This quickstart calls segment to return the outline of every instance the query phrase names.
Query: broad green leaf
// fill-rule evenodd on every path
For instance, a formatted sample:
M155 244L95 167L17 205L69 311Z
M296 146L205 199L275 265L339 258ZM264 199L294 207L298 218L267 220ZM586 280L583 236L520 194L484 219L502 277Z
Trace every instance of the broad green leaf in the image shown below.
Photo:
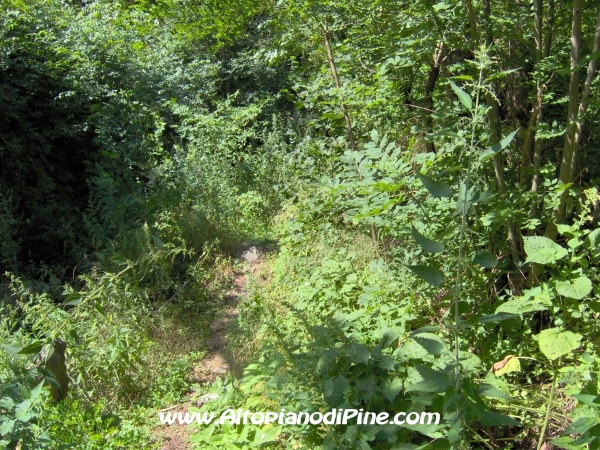
M577 237L570 239L567 243L568 247L572 249L575 249L581 246L584 243L578 238Z
M412 235L419 245L422 247L424 251L431 253L440 253L444 251L445 247L443 243L430 239L421 234L413 225L412 230Z
M366 313L366 310L364 309L359 309L351 313L346 316L346 320L349 322L353 322L354 321Z
M385 329L382 335L379 345L382 349L391 346L398 338L400 334L398 330L390 328L386 328L388 329Z
M394 400L401 391L402 390L403 382L402 378L397 377L392 380L388 379L382 384L381 389L383 396L391 402L395 401Z
M477 392L480 396L485 397L502 398L507 400L511 398L510 395L501 390L497 387L491 384L483 383L478 386Z
M412 444L404 444L396 445L392 448L400 450L450 450L451 446L446 439L441 439L445 436L441 431L445 426L441 423L436 425L434 422L421 424L418 422L412 425L404 421L404 423L397 425L403 428L418 432L434 440L431 442L417 446L412 446ZM373 448L369 447L363 446L362 449Z
M441 182L439 182L421 174L417 174L420 180L424 186L433 196L438 197L445 197L449 196L452 192L452 188L448 184Z
M372 130L370 133L370 137L373 143L374 142L376 145L379 141L379 135L377 130Z
M600 242L600 228L598 228L594 230L587 236L585 244L586 244L586 248L593 248L597 247Z
M424 326L412 331L410 334L411 337L420 334L433 332L438 331L440 331L441 327L433 325L428 325L430 326Z
M38 399L37 398L42 394L42 390L44 385L44 383L42 380L36 387L31 390L29 398L33 401ZM60 384L59 387L60 389Z
M385 148L388 142L388 137L386 133L381 140L379 144L380 149L385 150Z
M600 423L599 419L595 417L582 417L573 423L571 426L564 430L564 433L569 434L580 434L584 433L594 426Z
M492 372L487 372L485 379L485 383L493 386L505 394L507 398L511 398L510 390L508 385L505 381L501 379L496 377Z
M358 363L367 364L369 360L369 351L366 346L358 343L353 343L351 347L352 349L352 353L350 357L353 362Z
M18 354L32 354L39 353L43 346L42 342L36 340L30 344L18 351Z
M0 425L0 436L3 435L9 435L13 430L16 423L16 420L4 420Z
M333 385L332 400L341 403L343 400L344 392L349 389L350 386L347 379L340 375L333 379Z
M264 399L261 395L256 395L249 398L245 401L245 406L250 407L255 407L255 406L263 404L265 400Z
M15 418L22 422L28 422L34 415L32 408L32 404L31 400L26 400L16 406L15 411Z
M67 306L75 306L82 302L82 296L80 292L71 292L73 293L69 294L65 300L64 305Z
M382 355L380 359L377 363L377 366L386 370L390 371L394 371L395 369L395 362L393 358L387 355Z
M249 445L252 447L257 447L263 444L271 442L275 442L279 436L282 430L283 426L274 426L268 425L261 429L256 431L254 441Z
M412 339L406 342L394 352L394 356L397 360L404 361L408 359L421 360L427 360L430 353L422 346ZM433 358L432 355L429 359Z
M463 89L456 85L453 81L449 80L449 82L453 91L454 91L462 105L465 106L466 109L470 111L472 108L472 100L469 94L463 90Z
M459 362L462 367L464 372L467 373L479 370L482 364L481 360L478 356L471 352L463 351L459 351Z
M586 405L590 406L594 408L599 408L600 404L594 402L598 396L597 395L581 394L574 394L576 395L571 395L580 402Z
M563 281L556 281L556 289L558 293L566 297L574 299L580 300L586 297L591 291L593 287L591 280L587 276L583 275L575 279Z
M496 196L494 195L497 195L489 191L483 191L481 192L476 192L470 199L473 203L477 203L484 202Z
M521 298L517 298L519 299L510 300L497 307L495 314L505 313L512 314L522 314L535 311L540 311L548 309L543 304L531 301L532 300Z
M458 213L462 215L466 213L470 210L473 203L472 200L475 194L474 188L470 189L467 193L467 184L462 180L459 184L459 190L458 197L456 205Z
M479 318L479 322L482 323L497 323L506 320L511 319L518 316L516 314L508 313L501 313L503 312L495 314L485 315L484 315Z
M331 396L333 392L333 379L328 378L324 380L323 385L323 393L326 398Z
M559 438L558 438L551 441L552 445L567 450L584 450L588 448L587 446L582 444L577 446L575 443L575 439L568 437L564 436Z
M524 248L527 255L527 259L526 262L530 262L542 264L551 264L568 255L568 251L548 238L541 236L534 236L532 237L524 237Z
M446 375L423 365L415 364L414 368L418 374L418 381L405 387L405 392L421 391L426 392L443 392L449 385Z
M7 396L5 397L0 398L0 408L5 409L11 409L13 408L15 404L14 400L10 397Z
M542 284L544 285L539 286L523 291L522 299L532 299L537 303L543 304L547 306L552 306L552 301L548 289L547 284Z
M328 349L323 353L317 362L315 369L316 369L318 373L326 373L329 369L329 367L335 360L339 352L335 349Z
M475 253L474 262L486 268L492 268L497 265L497 261L493 254L487 250L483 250Z
M542 331L538 336L539 340L538 344L541 351L548 359L553 360L565 355L579 347L579 343L582 338L581 334L576 334L569 331L565 331L561 332L558 328L550 328Z
M11 356L15 356L24 348L19 345L16 345L12 344L14 345L3 345L2 347L5 352Z
M568 234L573 234L574 229L571 225L563 224L557 224L556 226L559 233L564 236Z
M509 416L499 413L491 411L482 411L477 415L477 419L483 426L498 426L502 425L515 426L520 426L519 422Z
M409 269L418 276L428 283L434 286L438 286L442 284L444 277L442 272L438 269L432 266L422 265L415 265L413 266L409 266Z
M440 354L446 351L447 349L445 344L438 336L431 333L422 333L411 337L412 339L427 351L429 354L436 355Z

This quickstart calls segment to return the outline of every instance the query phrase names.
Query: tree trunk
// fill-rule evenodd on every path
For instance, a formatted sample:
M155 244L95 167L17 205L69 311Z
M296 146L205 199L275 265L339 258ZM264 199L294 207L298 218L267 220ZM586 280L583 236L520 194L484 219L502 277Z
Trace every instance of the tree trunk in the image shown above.
M587 74L582 93L577 116L577 121L574 142L573 154L571 166L571 173L573 178L575 177L579 156L580 147L584 123L584 117L587 110L589 94L590 89L593 79L596 74L598 60L597 55L600 50L600 13L597 20L596 29L592 50L592 57L589 62Z
M495 97L490 93L486 91L485 96L486 104L490 107L487 113L488 122L490 127L491 134L490 141L492 145L501 141L500 124L500 112L498 103ZM511 247L511 254L513 262L517 263L521 260L520 253L520 235L513 222L507 222L507 234ZM479 48L479 32L477 27L476 14L471 0L464 0L466 6L470 28L471 35L475 49ZM500 194L505 194L505 188L502 155L497 153L493 158L493 163L497 189ZM484 18L486 25L485 34L486 46L492 46L493 40L490 23L491 13L489 1L484 1Z
M324 40L331 72L336 86L339 98L340 104L343 114L348 137L353 151L357 151L357 148L353 132L349 113L346 105L345 105L341 91L341 86L329 39L329 31L326 24L322 25L324 34Z
M578 66L580 57L581 37L581 20L582 0L573 0L573 13L571 47L571 71L568 101L567 128L560 168L559 179L562 184L568 184L572 182L572 166L573 154L575 146L575 137L577 129L577 113L579 109L579 79ZM546 236L554 240L558 234L556 224L560 224L563 219L569 190L568 188L563 191L558 206L554 212L553 216L546 229Z
M536 49L535 52L535 64L538 65L541 61L543 57L543 48L542 11L542 0L534 0L535 34ZM534 140L533 167L534 172L531 189L534 193L538 191L540 182L540 175L542 144L541 139L536 135ZM536 84L536 104L534 109L535 117L535 122L538 126L542 123L543 117L543 110L542 103L543 89L540 78Z
M551 46L553 34L552 32L553 28L554 20L554 0L548 0L547 19L547 32L545 37L544 46L544 57L548 57L550 53Z
M439 75L441 62L443 54L443 42L439 41L434 52L432 65L430 69L425 89L425 95L423 105L428 110L425 122L425 126L428 133L429 133L432 126L433 118L432 119L433 101L433 92ZM433 141L426 141L426 148L428 152L435 152L435 145Z
M357 151L357 147L352 127L349 113L347 107L344 102L343 96L341 90L341 85L329 39L329 31L327 25L323 24L322 26L324 34L324 41L327 53L329 63L333 79L337 89L341 108L343 113L345 124L350 145L353 151ZM374 224L371 224L370 227L373 243L375 246L377 256L379 257L378 242L377 233ZM357 165L357 170L359 178L363 178Z

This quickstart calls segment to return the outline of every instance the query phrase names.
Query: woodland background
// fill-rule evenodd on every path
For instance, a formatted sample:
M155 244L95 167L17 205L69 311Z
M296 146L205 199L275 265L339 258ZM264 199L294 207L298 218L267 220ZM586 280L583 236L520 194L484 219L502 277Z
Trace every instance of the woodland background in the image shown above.
M232 407L259 410L329 411L332 407L394 412L402 410L440 412L440 426L376 425L197 427L191 438L195 448L465 449L600 448L599 349L600 173L600 101L597 63L600 52L600 3L596 0L373 0L369 1L265 0L151 0L129 1L1 0L0 43L0 270L5 273L0 293L0 445L9 448L159 449L161 443L152 429L157 411L181 401L191 392L219 392L220 398L201 407L216 412ZM239 367L212 385L195 383L190 375L206 354L206 327L217 313L237 270L232 255L247 242L275 246L267 261L266 282L252 284L250 296L239 304L230 350ZM48 363L59 339L65 343L69 393L57 403L44 383L60 393L62 374Z

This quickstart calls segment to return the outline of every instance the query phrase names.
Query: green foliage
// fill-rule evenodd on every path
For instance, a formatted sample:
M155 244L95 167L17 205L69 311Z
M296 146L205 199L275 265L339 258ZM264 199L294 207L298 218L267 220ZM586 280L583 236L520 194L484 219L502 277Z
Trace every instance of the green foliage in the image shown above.
M544 264L551 264L564 257L568 254L564 248L545 237L541 236L537 236L535 237L524 237L524 249L528 257L526 262L530 262Z
M356 425L204 427L192 438L199 446L349 448L539 447L553 435L556 446L598 448L598 340L600 237L597 181L598 83L575 86L578 95L569 94L571 6L568 2L543 3L542 39L535 36L533 9L514 2L485 2L213 1L66 2L6 0L0 15L0 158L0 271L10 270L1 307L0 440L4 446L41 447L129 448L152 445L138 406L180 401L187 391L187 375L200 357L199 347L186 342L190 355L160 351L176 339L163 337L185 316L211 316L233 277L228 257L243 243L279 239L271 285L258 288L239 307L240 360L252 360L240 380L227 379L218 401L202 409L219 412L234 406L312 411L359 406L372 412L423 411L440 413L439 426ZM58 337L66 342L72 390L67 402L51 403L40 380L53 387L57 382L35 356ZM595 8L583 8L581 72L594 60ZM571 178L555 174L571 147L562 140L570 120L566 110L580 111ZM570 426L564 410L567 394L577 401Z
M27 385L23 385L14 379L12 383L4 384L0 393L0 418L2 422L0 429L0 444L5 448L9 448L19 443L28 448L50 448L51 440L46 430L38 426L38 420L42 413L42 408L44 401L43 383L40 383L32 389L28 389Z
M538 336L540 349L543 354L550 360L554 360L578 348L582 336L568 331L562 332L556 328L544 329Z

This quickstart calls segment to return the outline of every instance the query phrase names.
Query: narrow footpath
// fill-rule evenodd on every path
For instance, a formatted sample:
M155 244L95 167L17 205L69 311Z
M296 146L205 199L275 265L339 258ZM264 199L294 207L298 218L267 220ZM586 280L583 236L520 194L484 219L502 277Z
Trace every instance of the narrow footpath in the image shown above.
M194 369L192 378L198 380L205 385L210 385L219 377L224 378L231 372L235 373L242 370L242 367L237 367L232 354L228 350L228 345L229 332L238 315L237 305L248 296L248 286L251 276L258 271L262 263L262 256L265 250L258 246L244 246L235 255L235 259L238 263L238 268L234 273L232 288L223 294L223 307L219 309L214 321L208 326L210 331L207 346L207 355ZM190 431L187 425L174 424L160 426L154 430L157 436L162 442L160 450L189 450L193 448L189 440ZM164 409L163 413L170 410L177 411L185 411L192 407L199 407L204 403L211 400L214 394L208 394L196 399L192 399L193 393L190 393L190 397L183 403Z

